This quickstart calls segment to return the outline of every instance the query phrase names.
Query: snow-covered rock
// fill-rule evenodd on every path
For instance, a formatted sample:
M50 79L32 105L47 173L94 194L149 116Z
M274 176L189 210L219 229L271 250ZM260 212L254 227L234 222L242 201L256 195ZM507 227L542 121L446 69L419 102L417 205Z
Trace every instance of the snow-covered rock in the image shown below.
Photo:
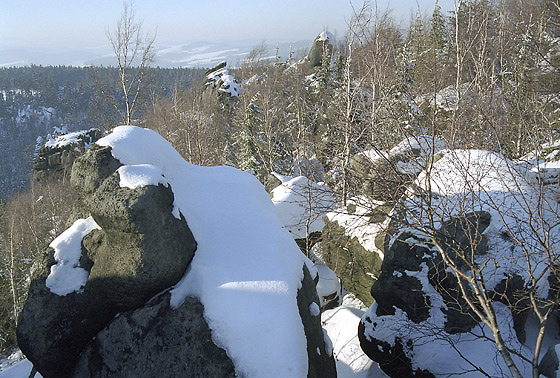
M387 212L391 210L392 206L387 207L363 197L356 197L349 200L347 207L340 207L326 215L326 225L323 232L319 258L339 276L343 286L367 305L371 304L373 300L370 293L370 289L379 274L383 255L383 246L385 242L385 234L388 224Z
M228 71L226 62L222 62L206 72L206 80L205 84L207 88L212 88L220 92L227 94L232 97L238 97L241 93L241 85Z
M336 42L333 34L327 31L323 31L316 37L311 48L307 57L307 59L313 68L314 67L321 66L323 59L324 54L332 54L333 48Z
M88 214L98 227L75 227L69 242L56 244L74 246L81 238L81 255L60 253L58 262L50 249L35 266L29 298L24 307L18 328L18 339L23 350L45 378L90 374L97 376L125 376L128 371L157 366L167 376L184 376L184 361L213 364L214 359L224 360L223 369L202 375L258 377L336 377L335 366L316 310L320 304L312 275L313 265L301 252L278 218L274 206L261 184L250 174L228 167L198 167L184 161L169 143L152 130L123 125L102 139L74 164L71 183L81 195L76 217L83 218ZM53 292L46 282L53 266L63 265L67 255L72 269L87 272L85 284L82 276L65 290ZM201 332L210 336L213 347L191 348L190 339L198 337ZM197 324L181 319L190 315L203 307L203 318ZM127 357L110 350L138 352ZM158 361L147 360L138 356L157 357ZM56 278L63 287L67 280ZM192 352L200 358L182 355ZM160 348L158 353L150 353L152 348Z
M424 170L415 180L414 190L409 190L392 215L398 222L397 231L391 234L378 279L371 289L375 302L363 316L359 331L360 342L366 354L379 363L382 369L391 376L452 376L479 377L480 369L490 376L500 376L508 370L494 343L490 329L479 320L460 293L456 273L444 263L443 254L468 276L473 275L467 264L476 266L493 308L504 339L511 350L516 351L512 355L523 376L531 376L531 366L523 358L531 360L536 334L535 322L528 304L528 289L544 303L557 300L558 288L554 286L547 253L558 250L560 239L558 227L558 203L541 191L537 191L517 164L494 152L474 150L447 150L428 172ZM550 320L543 347L558 343L556 314Z
M62 134L48 139L39 150L33 164L34 174L34 179L40 181L54 172L58 172L66 169L70 169L75 159L82 154L96 141L101 137L101 131L93 128L92 129Z
M376 149L365 150L352 158L351 165L355 177L363 183L364 193L377 201L397 201L407 187L411 185L417 175L429 166L433 160L438 158L438 153L447 147L443 140L427 135L410 135L389 151L383 151Z
M321 232L324 226L323 217L330 211L334 209L335 203L332 192L324 182L317 183L304 176L300 176L292 178L284 175L282 184L272 190L271 193L272 201L280 219L284 225L295 239L306 239L307 236L317 232Z
M45 377L61 377L70 375L79 355L87 343L118 314L137 308L154 296L180 280L193 256L196 243L184 219L178 219L172 214L174 197L171 187L152 181L132 189L121 185L123 171L119 161L111 156L111 149L94 145L75 162L71 182L80 197L72 218L78 218L71 227L56 238L41 258L35 263L28 297L19 319L17 333L19 347Z
M316 260L315 265L318 275L317 292L321 302L321 309L326 310L331 309L339 306L342 299L342 286L339 277L325 264L321 260ZM312 252L316 253L315 250L319 248L321 243L318 243L313 247Z

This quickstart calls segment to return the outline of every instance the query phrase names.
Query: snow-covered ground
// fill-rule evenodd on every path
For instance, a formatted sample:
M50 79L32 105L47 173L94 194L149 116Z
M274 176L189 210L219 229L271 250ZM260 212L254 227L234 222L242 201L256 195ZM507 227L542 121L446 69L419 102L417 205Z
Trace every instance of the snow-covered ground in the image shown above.
M336 361L337 373L339 378L384 378L388 376L379 368L377 364L366 356L361 349L357 334L358 325L367 308L361 302L351 295L347 294L343 299L341 306L334 309L325 311L321 317L324 329L326 329L327 333L333 344L333 353Z

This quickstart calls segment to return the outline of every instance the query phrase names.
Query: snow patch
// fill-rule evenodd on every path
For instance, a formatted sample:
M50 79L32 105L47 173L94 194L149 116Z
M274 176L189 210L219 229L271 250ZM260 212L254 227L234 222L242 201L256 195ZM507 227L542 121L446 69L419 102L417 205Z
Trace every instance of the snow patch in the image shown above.
M362 351L357 333L359 323L361 318L365 312L363 303L357 300L350 295L346 295L343 300L343 305L335 309L324 311L321 317L324 329L326 330L330 340L332 340L333 351L336 361L338 378L368 378L372 377L385 378L387 377L374 361L373 361Z
M312 317L314 317L320 315L321 312L318 304L314 302L312 302L309 306L309 312Z
M117 171L120 177L120 187L126 187L132 189L149 185L158 186L156 185L162 184L167 187L168 185L161 169L153 165L147 164L140 164L138 165L127 165L119 167Z
M305 239L307 235L316 232L321 232L324 226L324 222L322 218L330 211L334 209L335 203L332 193L325 183L316 183L304 176L299 176L286 181L287 176L277 177L282 181L281 185L272 190L271 194L273 203L280 219L295 239Z
M51 266L50 273L45 282L50 291L57 295L64 296L72 292L80 292L83 287L86 284L89 273L84 269L79 266L79 260L81 256L81 245L83 238L95 229L101 229L90 215L88 218L75 221L73 225L51 242L49 246L55 250L54 257L58 264Z

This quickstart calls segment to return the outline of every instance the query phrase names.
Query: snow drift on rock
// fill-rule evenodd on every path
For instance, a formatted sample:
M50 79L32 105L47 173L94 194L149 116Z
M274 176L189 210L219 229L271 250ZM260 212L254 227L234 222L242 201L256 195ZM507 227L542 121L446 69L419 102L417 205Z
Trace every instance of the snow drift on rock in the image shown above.
M88 276L88 272L79 266L79 260L81 256L81 243L84 237L93 230L100 228L91 216L86 219L79 219L68 229L51 242L49 246L55 250L54 257L58 264L51 266L51 271L45 282L46 286L54 293L58 295L64 296L72 292L79 292L85 286Z
M197 167L183 160L168 142L152 130L129 126L121 126L96 143L103 146L111 146L113 156L126 166L148 164L158 169L141 169L142 180L146 182L161 182L163 176L173 190L176 208L185 217L198 245L194 258L185 276L172 291L172 306L179 306L186 296L197 296L204 305L205 317L213 333L214 342L225 349L234 362L238 376L250 377L303 377L307 375L306 340L296 301L297 292L303 277L303 266L307 261L279 220L269 197L258 180L249 174L230 167ZM145 177L150 171L157 177L150 179ZM252 237L246 237L249 229Z
M272 199L280 219L295 239L306 239L306 233L321 232L324 226L323 216L328 212L334 209L335 205L334 199L332 193L325 183L316 183L303 176L292 178L286 176L281 180L282 184L271 191Z

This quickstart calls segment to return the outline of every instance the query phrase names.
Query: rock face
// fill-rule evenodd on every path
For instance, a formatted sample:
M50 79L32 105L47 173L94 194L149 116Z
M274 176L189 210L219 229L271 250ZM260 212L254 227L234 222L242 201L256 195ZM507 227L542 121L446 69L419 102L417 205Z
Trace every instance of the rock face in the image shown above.
M421 328L420 324L430 323L431 314L430 309L435 305L433 295L425 290L422 281L427 279L430 285L434 287L445 303L445 320L442 331L453 334L470 332L477 324L471 311L461 295L455 276L447 271L440 254L435 250L427 247L428 242L412 234L404 232L398 235L386 253L381 268L381 274L371 289L371 293L376 302L362 320L358 332L363 350L370 358L379 363L381 368L392 377L412 376L419 377L433 377L432 373L413 367L407 351L412 349L409 339L403 334L397 333L396 339L393 345L370 336L386 324L377 318L396 316L397 311L406 314L407 321ZM458 219L443 226L440 232L461 245L464 251L470 248L469 240L476 235L481 235L490 223L490 214L483 212L469 215L464 219ZM479 248L471 253L482 254L487 253L487 244L483 242L478 244ZM470 236L465 233L465 229L474 230ZM405 323L400 321L399 326L405 327Z
M560 349L560 345L556 345L549 348L539 364L539 373L544 376L548 378L556 378L558 373L560 370L559 355Z
M110 149L93 146L76 162L71 181L80 197L76 211L78 219L88 212L102 229L90 233L83 239L80 266L89 272L89 276L82 292L72 292L64 296L56 295L46 287L46 280L56 262L52 248L46 251L42 260L36 262L28 297L20 317L17 330L18 342L21 349L44 377L69 377L79 355L87 343L119 313L138 308L156 294L178 282L183 275L196 249L196 243L184 219L179 220L172 215L173 193L170 187L148 185L134 189L120 187L117 169L121 164L111 156Z
M324 31L318 35L315 39L307 57L310 64L313 67L321 66L323 61L323 57L325 54L332 55L334 40L334 36L330 32Z
M176 309L172 309L169 304L170 294L166 292L138 309L121 314L99 333L96 338L89 343L81 355L75 369L74 376L79 378L108 377L194 377L235 377L234 366L224 350L218 347L212 342L211 333L203 316L203 305L195 298L187 297L184 303ZM176 353L180 350L190 352Z
M372 149L356 155L352 158L351 165L353 173L363 184L363 192L376 201L395 202L413 182L428 163L441 157L436 154L447 146L442 140L426 135L408 137L389 151L383 151Z
M315 288L315 283L307 267L303 266L304 276L302 283L302 288L298 290L297 301L299 312L304 328L307 341L308 367L308 378L314 377L318 378L325 377L336 377L337 373L334 359L332 353L332 346L330 346L330 340L326 341L324 332L321 327L320 304L319 297Z
M379 275L383 256L387 224L387 209L379 208L372 204L365 206L356 198L351 200L346 208L339 208L325 218L325 224L321 246L321 260L337 274L345 288L368 306L372 304L373 300L370 291L371 287Z

